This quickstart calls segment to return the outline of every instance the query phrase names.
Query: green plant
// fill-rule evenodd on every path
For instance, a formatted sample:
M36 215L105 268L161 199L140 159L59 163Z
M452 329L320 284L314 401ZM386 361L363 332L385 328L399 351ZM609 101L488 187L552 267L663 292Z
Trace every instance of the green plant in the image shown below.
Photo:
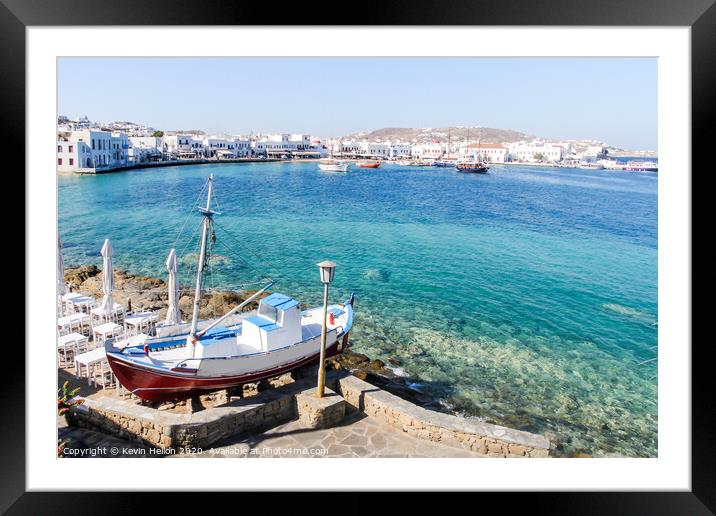
M57 457L60 458L64 456L64 450L68 444L65 440L59 439L58 440Z
M162 137L164 136L164 132L159 130L157 130L152 133L153 138L154 137Z
M58 400L57 404L58 408L58 415L62 416L68 412L70 407L82 404L84 400L80 399L74 399L80 389L80 386L70 390L69 381L65 381L61 388L58 391Z

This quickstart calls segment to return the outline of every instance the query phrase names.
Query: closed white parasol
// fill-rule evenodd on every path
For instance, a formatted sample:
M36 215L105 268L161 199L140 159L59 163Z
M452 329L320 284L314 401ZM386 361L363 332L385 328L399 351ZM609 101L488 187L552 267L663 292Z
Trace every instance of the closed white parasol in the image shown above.
M175 249L172 248L170 251L166 261L166 267L168 274L168 310L166 315L165 324L168 325L177 324L181 322L181 316L179 308L179 290L177 287L177 262Z
M113 273L113 266L112 261L113 249L110 240L106 239L101 250L101 254L103 258L103 296L100 308L104 314L112 314L114 307L113 292L114 288Z

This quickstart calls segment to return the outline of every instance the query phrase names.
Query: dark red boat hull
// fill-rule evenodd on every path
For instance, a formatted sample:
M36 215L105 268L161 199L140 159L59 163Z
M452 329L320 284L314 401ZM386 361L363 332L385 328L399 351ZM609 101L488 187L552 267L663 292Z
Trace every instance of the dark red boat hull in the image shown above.
M276 368L249 374L211 378L203 378L184 373L161 372L127 361L121 360L111 353L107 353L107 358L113 372L122 386L144 400L152 402L173 401L181 400L223 389L234 387L268 378L275 377L302 367L318 364L319 354L310 356L296 362ZM343 352L349 343L347 334L326 349L326 357L330 358Z

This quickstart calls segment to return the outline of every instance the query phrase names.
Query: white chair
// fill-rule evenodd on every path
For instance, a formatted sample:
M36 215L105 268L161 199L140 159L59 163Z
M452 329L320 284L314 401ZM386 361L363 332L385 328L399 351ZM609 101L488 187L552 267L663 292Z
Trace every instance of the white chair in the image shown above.
M88 351L88 338L80 333L69 333L69 334L58 336L57 342L58 358L59 365L62 367L68 367L73 363L75 355Z
M96 386L100 386L104 389L115 386L117 382L108 362L105 359L100 362L93 365L92 372L92 380Z

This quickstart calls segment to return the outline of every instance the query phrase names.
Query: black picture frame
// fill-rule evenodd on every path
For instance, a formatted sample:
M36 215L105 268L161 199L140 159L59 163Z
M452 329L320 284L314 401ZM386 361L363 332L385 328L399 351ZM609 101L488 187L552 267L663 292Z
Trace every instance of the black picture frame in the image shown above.
M557 0L547 1L509 0L441 2L437 0L394 1L389 3L365 2L351 14L342 14L335 2L312 2L309 9L270 9L261 2L206 0L199 2L184 0L124 0L117 2L102 0L2 0L0 6L1 74L3 114L5 140L12 149L25 149L25 29L32 26L195 25L383 25L676 26L691 26L692 120L692 168L711 173L706 163L716 104L716 7L713 0ZM632 513L645 514L712 514L716 509L716 460L714 404L710 380L713 354L710 338L691 347L692 365L692 488L691 492L548 493L508 494L511 509L524 505L529 511L578 514ZM50 514L68 512L76 514L109 514L147 508L147 494L89 493L25 492L25 362L5 370L2 393L3 423L0 427L2 472L0 509L11 514ZM205 497L179 497L168 494L161 497L163 513L181 506L186 512L193 506L203 506L203 510L218 510L220 501L208 503ZM326 510L341 510L359 507L366 502L357 493L343 496L341 505ZM693 314L705 312L706 306L693 303ZM414 496L412 502L422 504L422 497ZM273 497L270 510L278 510ZM25 167L23 151L20 166ZM692 343L683 342L684 350ZM409 509L401 500L402 510Z

